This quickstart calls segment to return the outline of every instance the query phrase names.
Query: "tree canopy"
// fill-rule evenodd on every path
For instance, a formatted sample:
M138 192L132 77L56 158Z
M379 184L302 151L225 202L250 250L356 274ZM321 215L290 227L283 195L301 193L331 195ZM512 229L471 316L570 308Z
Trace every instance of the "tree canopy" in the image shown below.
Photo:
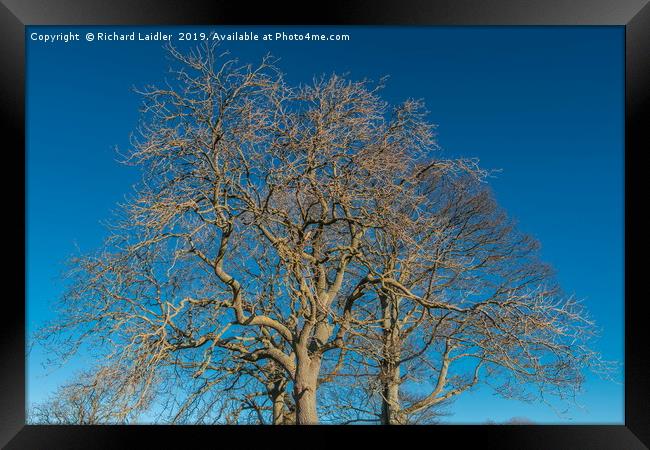
M595 329L581 303L561 292L550 267L538 260L538 242L517 230L513 221L497 205L487 183L488 174L475 159L444 159L436 144L435 127L428 122L422 102L410 99L393 106L381 99L381 82L353 81L337 75L323 76L300 86L290 86L270 55L256 65L244 64L210 44L187 53L168 47L176 66L171 81L139 90L143 100L142 120L123 162L142 168L142 182L122 206L101 250L71 259L67 290L56 319L41 331L40 338L67 357L84 345L99 362L75 384L61 390L53 402L39 406L42 420L70 423L94 420L111 423L129 421L146 411L154 411L161 421L176 423L433 423L455 397L481 383L491 384L500 395L526 399L549 393L565 397L579 390L586 368L605 369L588 342Z

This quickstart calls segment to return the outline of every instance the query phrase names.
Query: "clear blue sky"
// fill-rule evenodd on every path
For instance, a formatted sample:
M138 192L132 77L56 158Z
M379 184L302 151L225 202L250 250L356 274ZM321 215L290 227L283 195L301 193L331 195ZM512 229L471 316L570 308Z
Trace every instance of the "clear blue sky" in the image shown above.
M604 332L596 346L607 359L623 361L624 87L624 27L473 27L469 28L329 27L325 33L349 33L349 42L243 42L223 45L244 61L255 61L268 51L281 59L279 64L291 82L309 81L314 75L347 72L352 79L390 77L384 96L394 102L413 97L425 100L433 123L438 124L439 141L446 155L478 157L485 168L502 170L491 183L500 204L519 222L521 229L542 241L542 257L554 266L565 290L583 299ZM87 31L165 31L209 31L191 27L28 27L27 36L27 333L52 316L51 304L61 292L60 276L64 260L74 252L77 244L83 252L98 247L106 233L101 224L138 179L137 170L117 164L114 147L128 148L128 137L138 118L139 97L129 89L162 80L169 65L159 42L86 42L84 36ZM543 404L501 400L486 388L466 394L450 407L454 414L444 420L453 423L481 423L523 416L540 423L623 423L624 396L621 367L619 385L590 376L578 401L584 408L573 407L562 416ZM50 372L40 366L44 356L38 347L28 355L28 402L42 400L70 375L71 368ZM54 34L72 31L80 34L81 42L47 43L29 40L31 32ZM218 27L219 32L250 31L262 33L315 31L311 28L275 27Z

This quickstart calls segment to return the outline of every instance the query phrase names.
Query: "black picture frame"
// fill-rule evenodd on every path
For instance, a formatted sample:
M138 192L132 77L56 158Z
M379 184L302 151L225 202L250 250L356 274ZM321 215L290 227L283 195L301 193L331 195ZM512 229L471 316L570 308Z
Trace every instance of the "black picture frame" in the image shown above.
M233 438L247 439L238 445L246 448L273 443L274 435L293 448L301 443L294 436L317 433L319 443L344 444L349 437L384 441L390 435L412 443L414 439L434 447L453 445L454 449L475 443L483 448L514 449L639 449L650 446L650 393L648 380L649 354L646 344L650 328L642 311L646 298L636 295L643 268L641 253L647 240L644 235L642 184L643 154L648 148L648 108L650 100L650 7L647 0L490 0L402 0L398 2L376 1L332 1L312 6L274 2L252 3L219 1L85 0L0 0L0 107L2 111L4 173L1 177L5 222L11 225L4 235L6 243L16 243L15 249L3 251L5 285L14 288L4 290L0 339L0 444L9 449L38 448L129 448L137 446L165 448L187 448L189 443L212 442L211 446L237 445ZM405 427L233 427L133 425L125 426L38 426L25 424L25 133L25 25L166 25L200 24L445 25L615 25L625 26L625 90L625 425L524 425L476 426L448 425Z

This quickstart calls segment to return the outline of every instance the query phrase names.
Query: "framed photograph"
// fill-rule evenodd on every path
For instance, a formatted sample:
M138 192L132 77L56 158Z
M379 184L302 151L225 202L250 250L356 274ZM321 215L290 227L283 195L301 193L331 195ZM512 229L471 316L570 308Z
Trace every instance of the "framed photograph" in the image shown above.
M501 449L641 449L650 447L647 334L642 295L637 295L641 241L641 156L647 145L650 8L645 0L556 2L479 0L328 3L311 15L304 5L153 1L110 2L1 0L2 110L9 137L5 209L16 231L6 235L23 246L5 253L14 294L6 296L1 337L0 444L5 448L107 448L156 447L185 446L200 439L222 446L226 440L257 446L283 442L296 446L389 438Z

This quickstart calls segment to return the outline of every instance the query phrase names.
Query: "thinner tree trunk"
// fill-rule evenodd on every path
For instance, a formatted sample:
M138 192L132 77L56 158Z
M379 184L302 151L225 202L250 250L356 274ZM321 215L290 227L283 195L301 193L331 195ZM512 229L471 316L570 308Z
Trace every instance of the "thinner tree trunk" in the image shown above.
M280 425L284 424L284 416L285 396L285 392L283 391L274 395L273 400L273 425Z
M382 368L382 376L383 380L382 393L382 424L392 425L403 424L404 422L401 411L399 395L400 379L400 369L399 365L393 365L395 366Z
M381 423L386 425L405 424L401 411L399 395L399 390L401 382L400 367L400 351L401 347L400 334L400 326L397 315L399 299L387 297L381 297L381 301L383 314L383 334L381 370L382 396Z

